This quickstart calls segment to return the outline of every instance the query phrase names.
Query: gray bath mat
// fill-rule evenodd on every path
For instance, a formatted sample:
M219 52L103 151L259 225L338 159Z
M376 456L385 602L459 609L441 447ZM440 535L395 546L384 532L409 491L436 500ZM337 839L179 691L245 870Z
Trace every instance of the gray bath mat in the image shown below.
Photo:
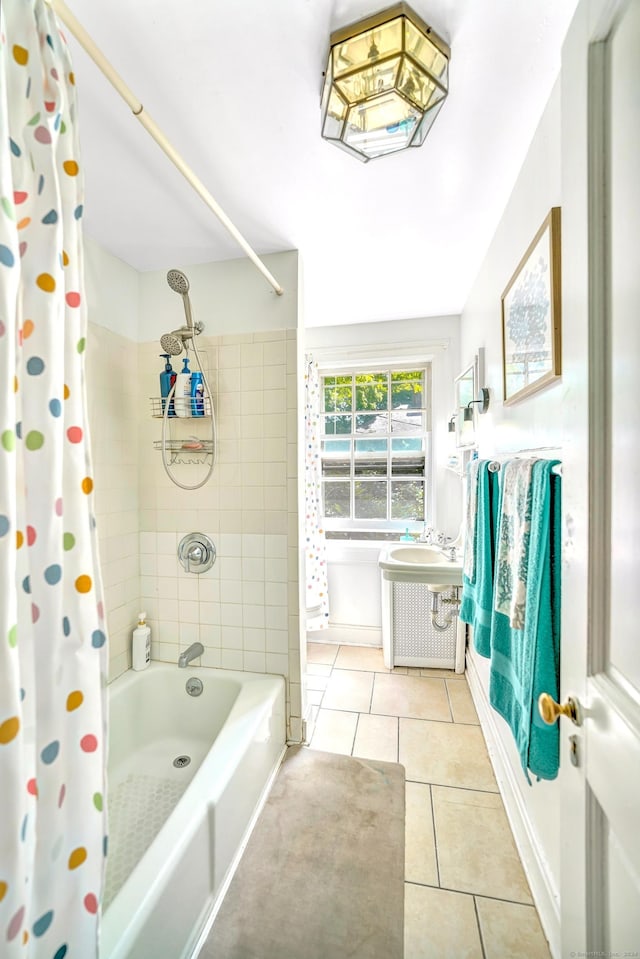
M199 959L403 959L404 902L404 837L405 795L404 768L398 764L365 760L321 752L302 747L291 747L286 756Z

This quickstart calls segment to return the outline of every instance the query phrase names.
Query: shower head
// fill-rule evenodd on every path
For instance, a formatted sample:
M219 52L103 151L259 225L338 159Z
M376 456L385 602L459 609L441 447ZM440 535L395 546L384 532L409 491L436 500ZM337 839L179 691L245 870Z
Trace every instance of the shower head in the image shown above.
M189 326L185 326L161 336L160 342L164 352L173 356L180 354L185 348L186 341L193 339L194 335L198 335L204 330L204 326L201 322L197 322L193 325Z
M168 284L172 290L184 296L189 292L189 281L185 274L178 270L173 269L168 271L167 276L167 280Z
M185 274L178 270L173 269L168 271L167 276L167 280L168 284L172 290L178 293L182 296L184 306L187 326L193 330L193 322L189 297L188 295L189 287L189 281Z
M160 341L162 349L169 355L175 356L181 353L185 347L185 340L192 338L192 331L185 327L183 327L178 330L162 335Z

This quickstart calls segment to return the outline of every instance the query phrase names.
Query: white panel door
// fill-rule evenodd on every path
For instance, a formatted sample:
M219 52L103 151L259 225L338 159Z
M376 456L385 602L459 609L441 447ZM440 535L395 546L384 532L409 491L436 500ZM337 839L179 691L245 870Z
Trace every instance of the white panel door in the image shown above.
M640 956L640 0L582 0L566 39L562 60L563 254L563 373L565 438L563 555L564 559L561 682L562 697L575 696L582 706L583 720L579 727L561 717L561 762L570 764L572 741L577 765L569 767L562 793L561 901L562 955Z

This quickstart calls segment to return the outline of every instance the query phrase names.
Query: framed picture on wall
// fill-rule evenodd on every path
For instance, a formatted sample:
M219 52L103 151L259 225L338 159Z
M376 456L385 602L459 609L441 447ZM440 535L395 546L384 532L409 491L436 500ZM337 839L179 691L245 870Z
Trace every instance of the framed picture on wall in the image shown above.
M501 298L503 354L503 384L505 405L516 403L557 380L561 374L561 291L560 208L554 206L544 221L518 265Z

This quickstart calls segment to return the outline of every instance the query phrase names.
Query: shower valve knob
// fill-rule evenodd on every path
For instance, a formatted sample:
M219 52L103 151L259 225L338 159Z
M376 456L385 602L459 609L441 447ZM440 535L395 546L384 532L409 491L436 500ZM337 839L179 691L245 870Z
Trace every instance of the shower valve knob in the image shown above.
M198 533L188 533L180 542L178 549L178 558L186 572L201 574L211 568L216 558L216 548L213 542L206 534Z

